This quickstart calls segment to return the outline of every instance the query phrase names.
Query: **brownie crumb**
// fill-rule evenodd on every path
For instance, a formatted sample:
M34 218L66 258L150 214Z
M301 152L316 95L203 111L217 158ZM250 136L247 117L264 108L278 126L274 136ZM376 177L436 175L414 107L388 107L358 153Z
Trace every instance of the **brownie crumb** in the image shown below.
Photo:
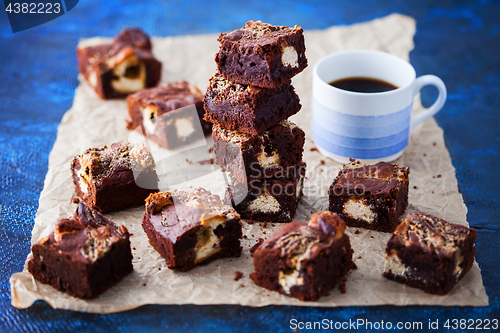
M359 256L358 257L357 259L361 259L363 257Z
M413 186L414 189L417 189L417 186Z
M436 146L438 144L435 142L433 142L433 146Z
M320 169L320 172L323 172L323 169Z
M425 153L422 155L425 157L428 155Z
M443 176L440 174L439 174L435 177L440 178Z
M309 149L311 150L309 151L317 151L319 150L315 147L313 147Z
M146 283L144 283L143 286L146 286Z
M134 247L131 249L136 250L136 248Z
M212 158L209 159L196 162L200 164L200 165L209 164L214 164L214 159Z
M208 149L208 153L212 153L213 149L212 147Z
M191 161L190 160L186 158L186 162L189 164L190 164L193 162Z
M237 281L242 278L244 274L240 271L236 271L235 274L235 276L233 280L236 281Z
M79 198L76 197L72 199L72 202L76 204L78 204L80 202Z
M325 161L324 160L320 160L320 164L323 165L325 164Z
M241 289L242 288L246 286L244 284L240 284Z
M247 235L243 235L242 237L243 239L247 239L248 238Z
M269 222L265 221L262 226L262 227L266 228L268 223Z
M434 191L430 192L433 194L434 194Z
M373 238L375 237L371 236L369 237Z
M360 234L362 232L358 229L354 232L356 234Z
M254 246L252 246L251 250L250 248L250 253L252 253L252 256L253 254L257 249L263 241L263 239L261 238L259 238Z
M339 282L339 289L342 294L345 294L346 292L346 279L344 279Z
M254 219L250 218L247 223L249 224L253 224L253 220Z

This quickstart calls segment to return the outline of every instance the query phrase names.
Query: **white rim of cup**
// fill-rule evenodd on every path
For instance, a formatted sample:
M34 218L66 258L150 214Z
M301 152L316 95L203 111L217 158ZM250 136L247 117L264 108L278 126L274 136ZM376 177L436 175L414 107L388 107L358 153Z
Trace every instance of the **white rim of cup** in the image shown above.
M357 49L356 50L342 51L330 54L324 57L318 61L315 65L313 69L313 75L316 76L321 83L323 85L329 89L333 89L339 91L343 93L357 95L383 95L395 94L400 90L408 87L413 84L416 78L416 73L414 67L408 62L392 54L385 52L373 50ZM322 79L318 73L318 67L322 64L328 61L332 58L340 56L344 56L355 53L358 54L362 53L367 54L375 54L378 56L383 56L391 58L393 60L398 62L409 69L413 78L409 82L402 86L399 86L395 89L383 92L370 93L356 92L346 90L335 87L326 82ZM388 83L395 84L390 82Z

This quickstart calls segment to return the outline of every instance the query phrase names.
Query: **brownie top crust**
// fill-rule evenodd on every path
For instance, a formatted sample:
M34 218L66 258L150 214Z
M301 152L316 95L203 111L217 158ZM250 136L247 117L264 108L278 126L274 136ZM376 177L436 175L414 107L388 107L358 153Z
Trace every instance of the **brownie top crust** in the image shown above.
M213 125L214 129L223 140L227 142L231 142L240 146L245 142L252 139L261 138L265 136L270 134L273 130L279 130L282 128L288 128L292 132L298 126L293 123L287 120L282 121L272 128L257 135L253 135L237 131L224 129L217 125Z
M345 230L345 223L337 214L327 211L324 211L313 214L308 224L297 221L291 222L281 227L261 244L256 250L263 249L281 249L281 257L291 256L295 256L300 253L305 253L308 248L310 249L314 244L330 244L332 241L340 239L344 234Z
M177 82L166 84L143 90L128 96L127 101L137 100L141 106L153 105L160 109L155 111L157 113L154 116L184 107L190 105L203 102L203 95L197 87L185 81Z
M164 237L170 239L171 243L176 243L180 237L189 231L201 226L209 227L215 225L225 225L226 221L231 220L236 220L239 224L240 215L230 206L223 204L219 196L214 194L202 188L199 188L191 192L176 190L151 194L146 200L146 214L150 214L151 222L157 231Z
M228 219L239 218L239 214L230 206L224 204L218 195L212 193L200 187L190 192L177 190L153 193L146 200L146 212L149 214L155 214L159 212L166 206L179 205L198 209L199 220L206 220L218 216L228 218Z
M123 226L119 226L105 217L100 213L87 207L84 203L80 203L73 217L61 220L57 222L54 232L49 236L41 239L38 244L58 250L63 253L67 253L77 260L88 262L94 262L108 252L114 243L130 238L127 228Z
M402 182L408 181L409 169L407 166L403 167L398 167L398 165L385 162L379 162L375 164L362 163L361 161L357 160L345 165L335 180L333 185L339 189L343 188L350 192L348 194L358 194L357 192L376 194L381 194L389 192L392 188Z
M153 171L156 166L153 157L144 145L136 145L125 141L111 144L110 146L105 145L94 148L89 148L81 155L75 156L75 160L79 161L81 173L87 175L92 174L92 178L97 187L102 186L106 179L115 174L113 177L114 182L120 183L120 179L119 175L121 171L130 170L138 173L148 173ZM130 181L128 175L126 181Z
M291 34L303 33L303 28L296 26L292 28L284 26L276 26L258 21L252 21L247 22L245 26L230 33L221 33L218 38L219 42L227 41L236 42L249 45L258 44L261 46L272 43L277 39L287 36Z
M462 247L471 232L476 233L473 229L461 225L450 223L444 220L422 212L410 212L395 231L389 242L390 243L400 243L407 247L412 246L416 246L421 248L426 251L433 251L443 254L456 251L458 248Z
M114 39L113 44L120 44L131 45L138 49L151 50L152 46L149 36L142 30L138 28L128 28L120 32Z

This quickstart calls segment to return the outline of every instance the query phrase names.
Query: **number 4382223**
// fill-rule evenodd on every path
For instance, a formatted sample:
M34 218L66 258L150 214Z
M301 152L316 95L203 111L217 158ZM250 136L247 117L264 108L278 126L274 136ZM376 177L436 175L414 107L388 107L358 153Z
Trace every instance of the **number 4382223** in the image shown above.
M61 9L61 4L59 3L9 3L6 9L6 12L11 13L17 14L22 13L27 14L25 13L34 14L50 14L54 13L56 14L60 13Z
M451 319L453 320L448 319L444 325L445 328L454 330L459 329L485 330L492 330L496 331L499 327L498 319L491 319L493 320L487 319L482 320L480 319Z

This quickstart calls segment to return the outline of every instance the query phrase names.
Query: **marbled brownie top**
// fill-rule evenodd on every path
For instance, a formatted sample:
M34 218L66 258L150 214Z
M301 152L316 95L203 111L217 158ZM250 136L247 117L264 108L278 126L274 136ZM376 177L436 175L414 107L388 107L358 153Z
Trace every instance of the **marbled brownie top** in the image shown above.
M174 205L180 205L189 207L199 209L199 220L204 220L218 216L229 218L227 219L239 218L239 214L230 206L223 204L219 196L208 191L200 187L190 192L178 190L154 193L149 196L146 200L146 212L150 214L155 214L161 211L164 207Z
M404 182L408 182L409 169L407 166L403 167L399 167L398 165L385 162L379 162L375 164L362 163L361 161L356 160L344 166L334 181L333 186L339 189L348 187L349 190L355 194L358 189L364 193L379 194L388 192L393 188Z
M472 230L468 227L456 224L450 223L444 220L423 212L410 212L395 231L389 242L399 242L403 244L407 247L412 246L417 246L427 251L446 252L452 252L461 247Z
M73 163L83 176L84 172L87 176L92 175L92 179L98 187L102 185L105 180L114 174L124 170L128 170L140 173L147 173L153 171L156 166L153 157L144 145L137 145L126 142L118 142L109 146L105 145L94 148L89 148L81 155L75 156ZM119 181L115 176L115 181Z
M203 95L197 87L185 81L180 81L178 82L170 83L147 89L142 90L127 97L127 102L136 101L142 106L153 105L160 109L156 112L160 114L175 110L179 108L198 103L203 102Z
M299 33L302 34L303 30L302 28L296 26L292 28L284 26L276 26L258 21L248 21L245 26L230 33L221 33L218 38L218 42L229 41L236 42L249 45L256 44L260 46L272 43L281 37L283 37Z
M345 229L345 223L337 214L327 211L321 211L313 214L308 224L296 221L291 222L281 227L260 245L255 252L266 249L279 249L282 257L295 257L313 249L310 248L315 244L323 244L323 246L330 244L332 241L340 239L344 235Z
M123 226L119 226L96 211L89 208L84 204L80 203L73 217L61 220L57 223L54 231L50 236L42 238L38 244L45 247L50 247L57 251L67 253L77 260L94 262L108 252L114 243L130 238L127 228Z

